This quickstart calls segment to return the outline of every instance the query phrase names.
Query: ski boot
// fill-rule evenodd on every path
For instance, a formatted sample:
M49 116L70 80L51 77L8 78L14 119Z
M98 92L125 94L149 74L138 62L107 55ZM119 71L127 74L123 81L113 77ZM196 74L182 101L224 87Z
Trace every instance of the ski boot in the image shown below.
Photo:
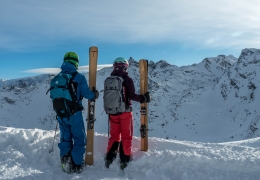
M110 152L106 154L105 161L105 167L108 168L109 168L109 167L116 158L117 154L117 152Z
M127 167L128 163L129 162L124 162L120 161L120 169L123 170Z
M64 156L61 157L61 166L62 170L68 174L74 173L72 171L72 158L70 152L68 153Z
M112 163L114 161L110 160L105 160L105 167L108 168L109 168L109 167Z
M80 173L84 170L84 164L77 165L73 163L72 167L72 171L75 173L79 174Z

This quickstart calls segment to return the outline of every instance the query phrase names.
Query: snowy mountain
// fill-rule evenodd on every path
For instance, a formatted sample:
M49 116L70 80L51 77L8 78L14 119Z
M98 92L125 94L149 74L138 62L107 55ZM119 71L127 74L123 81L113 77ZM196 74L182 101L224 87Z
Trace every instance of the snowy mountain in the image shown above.
M216 57L206 58L200 63L187 66L178 67L170 64L162 60L156 63L152 61L149 62L149 88L153 99L149 106L149 137L157 137L161 138L202 142L219 142L239 140L257 137L259 136L259 121L260 113L256 110L259 105L259 98L260 76L259 72L260 60L260 49L244 49L238 59L231 55L228 56L220 55ZM53 75L47 74L38 76L11 80L0 80L0 115L1 113L0 126L20 128L39 128L45 130L50 130L54 129L56 123L55 116L49 96L45 94L49 87L49 83ZM107 133L107 115L103 112L102 95L100 91L100 97L97 101L97 106L96 110L97 118L95 129L96 133ZM138 62L131 58L129 60L130 65L129 74L133 79L136 87L136 93L139 93L139 71ZM104 79L112 72L112 66L98 71L97 82L97 89L102 91ZM139 120L139 103L135 102L133 104L135 123L134 122L135 136L140 136L139 129L140 125ZM86 108L87 101L84 102ZM86 77L88 80L88 73Z
M46 92L49 87L49 83L54 75L48 74L32 77L10 80L0 80L0 179L35 180L51 180L88 179L95 180L99 179L114 180L130 179L145 180L156 180L160 179L167 180L256 180L260 178L260 154L259 121L260 113L256 110L259 105L259 83L260 49L244 49L238 59L232 56L219 55L218 57L205 58L202 62L188 66L178 67L170 64L165 61L149 62L149 86L153 99L149 106L149 148L147 152L140 151L139 115L139 103L134 102L135 134L132 147L133 159L126 168L123 176L118 165L118 156L108 170L104 166L104 155L107 143L107 115L103 112L102 99L102 91L98 100L96 109L97 119L95 127L94 160L94 166L86 166L84 171L80 174L66 174L61 171L59 159L59 151L57 145L59 141L59 130L56 135L54 130L56 123L51 101ZM133 78L137 94L139 91L139 73L138 62L130 58L129 74ZM103 81L112 72L112 66L98 71L97 89L102 90ZM54 141L54 152L49 152ZM84 101L85 108L88 102Z

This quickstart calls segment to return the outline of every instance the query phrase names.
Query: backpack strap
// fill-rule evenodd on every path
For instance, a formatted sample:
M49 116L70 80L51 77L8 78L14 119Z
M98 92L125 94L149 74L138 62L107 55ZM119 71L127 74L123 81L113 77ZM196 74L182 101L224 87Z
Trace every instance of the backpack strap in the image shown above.
M77 71L73 73L71 78L69 82L69 86L70 85L73 87L68 89L71 91L70 93L72 98L73 103L74 102L77 102L77 95L76 90L73 84L73 80L75 76L76 76L78 72Z
M75 74L79 74L78 73L77 71L73 73L72 76L71 80L77 75Z

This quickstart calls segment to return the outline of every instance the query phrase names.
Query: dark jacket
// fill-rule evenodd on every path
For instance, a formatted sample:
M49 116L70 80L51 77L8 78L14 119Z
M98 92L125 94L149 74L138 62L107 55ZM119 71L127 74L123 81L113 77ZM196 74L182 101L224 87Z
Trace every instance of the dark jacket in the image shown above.
M141 95L139 95L135 93L135 89L134 84L132 78L129 77L127 72L125 72L121 70L113 70L113 73L112 71L111 76L115 75L116 76L120 76L124 79L123 86L125 87L126 103L126 104L130 106L132 105L131 100L133 100L139 102L143 101L143 96Z

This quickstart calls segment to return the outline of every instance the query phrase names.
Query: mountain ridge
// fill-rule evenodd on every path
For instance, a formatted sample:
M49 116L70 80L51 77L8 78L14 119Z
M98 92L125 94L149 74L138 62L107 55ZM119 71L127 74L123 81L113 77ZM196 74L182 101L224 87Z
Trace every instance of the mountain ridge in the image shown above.
M259 122L260 115L255 108L259 106L258 88L260 85L260 81L258 69L260 65L260 49L249 48L242 50L241 54L238 59L231 55L220 55L216 57L210 57L203 59L200 63L180 67L170 64L163 60L157 62L149 61L149 90L152 96L152 101L149 105L149 136L170 139L209 142L218 142L231 141L259 137ZM28 128L53 129L56 122L50 98L45 94L49 86L49 82L54 75L50 74L46 74L37 76L12 80L0 81L1 102L0 111L3 115L0 122L0 126L8 126ZM95 129L98 133L107 133L107 116L103 111L102 99L103 93L100 91L100 97L97 101L97 108L96 113L97 119ZM136 93L139 93L139 69L137 60L136 62L131 56L128 61L130 65L129 74L133 79L136 89ZM103 90L102 86L105 79L112 71L112 67L107 67L98 71L97 76L97 90ZM139 136L139 129L140 125L139 121L139 103L133 101L133 107L135 136ZM82 103L87 107L87 100ZM85 75L88 80L88 74ZM84 111L84 120L86 114Z

